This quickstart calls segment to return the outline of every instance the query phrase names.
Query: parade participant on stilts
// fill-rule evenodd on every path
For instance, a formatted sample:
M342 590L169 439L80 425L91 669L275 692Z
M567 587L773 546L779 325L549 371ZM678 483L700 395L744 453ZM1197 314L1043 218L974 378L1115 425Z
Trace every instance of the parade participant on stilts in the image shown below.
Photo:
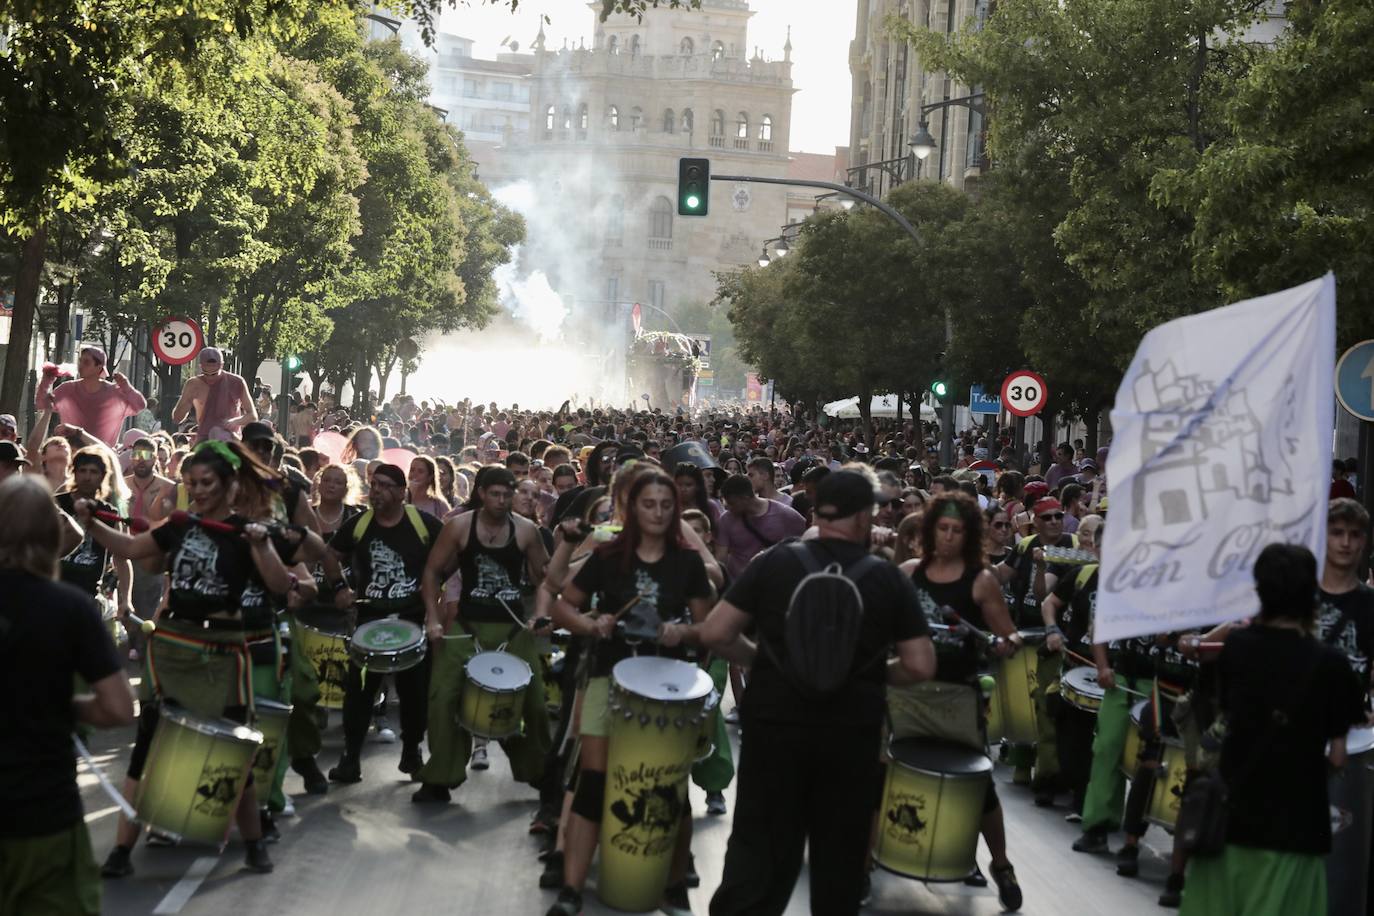
M202 443L182 464L195 516L137 535L122 534L92 515L93 505L84 499L76 502L77 517L92 537L115 557L139 561L165 557L170 579L166 606L149 641L143 706L124 794L133 798L157 723L160 702L173 702L196 716L250 723L252 708L251 670L239 602L254 570L271 589L284 594L290 587L290 574L273 547L266 527L234 512L232 505L267 505L271 484L280 479L235 441ZM256 791L250 780L240 799L235 818L246 847L248 869L265 873L273 868L261 834ZM130 856L138 830L121 816L116 843L101 872L109 878L133 873ZM199 525L198 517L242 529L242 534Z
M71 734L80 725L111 729L133 722L133 697L112 641L89 594L54 581L66 524L52 502L51 492L40 476L14 475L0 483L0 516L7 520L0 534L0 689L9 700L0 710L0 835L0 914L100 914L101 886L83 814ZM91 686L89 692L73 695L77 678Z
M123 419L136 414L148 405L144 396L129 384L128 378L116 371L108 382L104 380L107 358L100 347L86 346L81 349L77 366L78 378L51 390L55 376L44 372L35 399L40 408L58 411L64 425L82 429L108 446L117 446Z
M258 419L256 408L246 382L242 377L223 369L223 355L216 347L206 347L199 352L197 358L201 374L188 380L172 414L173 423L181 424L194 409L196 424L196 443L209 439L228 439L247 424Z
M532 629L540 624L537 617L526 622L520 583L527 573L531 582L541 582L549 558L536 524L511 512L516 481L509 469L490 465L479 471L473 508L446 521L426 568L423 583L427 633L434 657L429 696L429 760L419 777L423 784L413 797L414 802L448 802L451 790L465 782L473 736L455 722L466 662L476 653L500 648L530 665L532 679L524 695L523 733L500 741L510 761L514 779L539 788L550 743L542 675ZM462 588L455 620L449 620L441 605L443 582L456 571L461 574Z

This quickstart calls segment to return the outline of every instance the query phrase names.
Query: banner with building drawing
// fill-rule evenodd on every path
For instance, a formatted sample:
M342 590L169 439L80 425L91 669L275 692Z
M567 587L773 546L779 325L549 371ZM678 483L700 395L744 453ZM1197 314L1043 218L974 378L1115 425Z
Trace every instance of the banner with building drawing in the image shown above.
M1143 339L1117 393L1112 415L1113 436L1107 466L1109 505L1097 599L1095 640L1101 641L1187 629L1252 615L1257 609L1251 569L1262 548L1275 540L1305 545L1323 560L1334 419L1335 279L1329 275L1301 286L1170 322L1150 331Z

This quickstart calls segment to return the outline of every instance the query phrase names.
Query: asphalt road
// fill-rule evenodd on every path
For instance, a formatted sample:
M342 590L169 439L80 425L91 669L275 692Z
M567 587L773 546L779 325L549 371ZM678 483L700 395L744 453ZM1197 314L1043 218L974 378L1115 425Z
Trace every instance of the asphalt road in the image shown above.
M110 914L184 914L195 916L259 913L323 916L386 913L437 913L542 916L555 894L538 888L537 839L526 832L536 798L531 790L513 783L505 756L492 744L490 770L473 773L448 807L414 806L409 799L413 786L396 768L400 747L370 741L363 754L364 781L354 786L333 786L326 796L305 796L299 777L289 773L285 788L294 798L298 816L279 821L283 839L270 850L277 869L265 877L242 870L243 847L235 838L220 856L207 848L138 846L134 854L135 876L105 883L104 910ZM1064 809L1035 809L1028 790L1009 785L1010 771L999 767L997 777L1006 813L1010 853L1024 891L1026 914L1140 916L1165 913L1155 903L1165 878L1170 837L1155 829L1146 838L1139 879L1117 878L1110 857L1077 854L1068 849L1079 828L1064 821ZM1001 912L994 890L943 884L929 886L879 871L874 875L874 899L866 912L877 914L991 914ZM703 794L693 785L692 802L696 816L693 848L703 885L690 893L695 913L704 914L721 869L731 818L706 816ZM97 859L101 861L113 843L117 811L84 766L78 774ZM95 735L90 750L118 785L133 738L132 728ZM325 770L336 761L342 738L336 714L319 761ZM809 914L806 873L802 875L787 913ZM586 914L613 913L588 889ZM988 859L985 848L979 855L985 871ZM733 806L733 786L725 793Z

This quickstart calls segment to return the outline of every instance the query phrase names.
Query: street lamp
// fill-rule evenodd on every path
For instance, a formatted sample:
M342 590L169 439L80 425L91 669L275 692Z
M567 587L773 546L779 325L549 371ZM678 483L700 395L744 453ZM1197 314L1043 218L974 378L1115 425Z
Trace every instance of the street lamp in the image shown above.
M927 120L923 116L918 124L917 132L911 138L909 142L917 159L923 161L936 149L936 142L929 131Z
M772 262L768 254L766 246L765 246L762 251L760 256L757 262L759 267L762 268L766 267Z
M783 236L775 247L775 252L778 257L784 257L791 252L791 247L786 237Z

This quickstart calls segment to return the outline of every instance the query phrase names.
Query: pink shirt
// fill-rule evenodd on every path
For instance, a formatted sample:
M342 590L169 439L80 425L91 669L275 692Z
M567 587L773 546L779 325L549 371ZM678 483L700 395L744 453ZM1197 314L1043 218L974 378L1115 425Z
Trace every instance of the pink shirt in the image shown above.
M52 393L53 406L61 415L63 423L79 427L112 447L117 447L121 426L124 419L137 413L148 405L144 396L132 387L122 387L105 381L95 392L86 392L80 379L59 386Z

